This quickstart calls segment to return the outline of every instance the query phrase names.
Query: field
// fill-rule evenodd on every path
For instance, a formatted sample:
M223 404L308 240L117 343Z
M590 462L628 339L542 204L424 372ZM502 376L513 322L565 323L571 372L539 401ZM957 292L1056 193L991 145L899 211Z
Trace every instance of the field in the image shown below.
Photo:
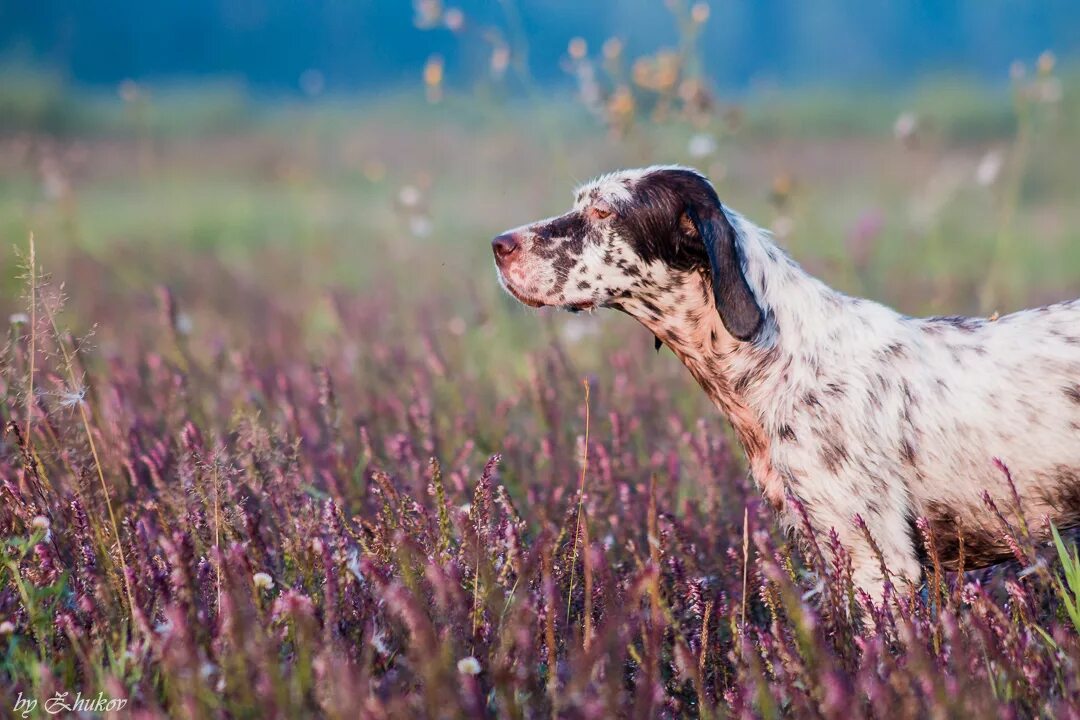
M505 228L565 210L575 184L608 169L657 162L694 164L711 175L723 200L774 232L797 259L831 284L916 314L1003 312L1080 295L1080 78L1044 65L997 89L945 77L897 93L766 90L720 100L705 120L638 114L612 132L569 97L514 100L448 91L430 103L420 87L381 97L272 102L252 99L233 88L121 88L121 96L88 95L35 76L0 84L0 324L0 473L5 497L0 511L0 708L65 692L125 699L134 717L907 717L1074 717L1080 714L1080 570L1066 548L1036 546L1017 507L992 506L1017 557L1009 566L963 574L929 573L924 593L898 589L886 606L871 607L843 575L824 579L827 558L845 564L839 547L782 536L753 486L728 428L669 352L654 353L650 333L614 311L575 316L525 310L498 289L488 239Z

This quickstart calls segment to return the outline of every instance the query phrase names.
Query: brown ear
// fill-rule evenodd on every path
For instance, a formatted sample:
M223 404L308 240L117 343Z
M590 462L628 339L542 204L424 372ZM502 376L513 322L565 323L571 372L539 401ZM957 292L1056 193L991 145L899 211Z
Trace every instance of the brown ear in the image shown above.
M692 202L687 205L686 212L702 241L709 259L713 290L717 310L725 327L732 336L741 341L750 341L756 334L764 321L764 316L744 275L735 231L720 203L707 200L703 202Z

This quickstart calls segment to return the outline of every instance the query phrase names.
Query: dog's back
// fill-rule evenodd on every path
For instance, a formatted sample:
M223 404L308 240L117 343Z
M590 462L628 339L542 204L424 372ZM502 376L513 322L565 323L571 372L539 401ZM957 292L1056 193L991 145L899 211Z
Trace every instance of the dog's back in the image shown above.
M1019 523L1005 470L1011 475L1027 523L1035 534L1045 534L1047 518L1063 528L1080 524L1080 300L1007 315L995 321L940 319L920 322L921 331L928 336L914 361L925 402L912 412L920 438L914 438L914 459L909 486L916 513L929 519L945 555L959 553L957 530L963 531L968 565L987 564L1007 553L999 521L983 498L985 493L1008 506L998 508L1010 522Z

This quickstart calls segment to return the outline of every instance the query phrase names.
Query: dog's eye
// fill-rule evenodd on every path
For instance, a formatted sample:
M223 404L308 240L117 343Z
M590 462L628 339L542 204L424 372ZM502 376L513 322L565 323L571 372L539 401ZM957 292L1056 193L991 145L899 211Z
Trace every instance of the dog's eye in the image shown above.
M606 219L612 215L612 210L595 207L592 210L592 214L598 219Z

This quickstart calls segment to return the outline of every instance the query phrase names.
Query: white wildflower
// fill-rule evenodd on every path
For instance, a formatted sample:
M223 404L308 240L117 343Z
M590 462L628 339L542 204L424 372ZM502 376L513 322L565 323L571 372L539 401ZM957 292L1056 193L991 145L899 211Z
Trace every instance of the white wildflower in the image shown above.
M1046 559L1039 557L1035 562L1024 569L1017 574L1018 579L1022 579L1032 574L1039 572L1047 567Z
M10 324L15 325L22 325L29 324L30 320L29 316L25 313L14 313L9 316L9 320Z
M912 112L908 111L901 114L896 120L893 127L894 135L898 140L904 141L913 137L918 129L918 117Z
M481 666L478 660L474 656L469 656L459 660L457 664L458 672L465 675L478 675L481 671Z
M424 238L430 236L434 226L430 218L422 215L411 216L409 223L410 231L416 238Z
M419 189L413 185L405 185L400 190L398 196L398 201L405 207L410 208L418 206L422 199L422 195Z
M716 139L711 133L697 133L690 138L687 150L690 156L695 159L699 160L707 158L714 154L718 148L718 144Z
M79 405L85 397L87 391L85 387L77 387L71 390L66 390L59 393L59 403L61 407L70 409Z
M14 624L10 621L6 621L0 622L0 636L8 635L14 633L15 629Z
M801 597L803 601L806 601L821 593L824 589L824 580L820 580L811 588L803 593Z
M347 562L346 566L350 573L354 575L361 585L363 585L365 580L361 569L359 552L355 549L351 549L347 558Z
M253 581L256 588L268 590L274 588L274 582L272 578L268 573L262 572L258 572L253 575Z
M1004 159L1001 150L991 150L984 155L977 165L975 173L975 180L980 186L987 187L993 184L998 178L1002 169Z
M183 312L177 313L176 322L176 331L182 335L189 335L193 328L193 322L191 316Z
M38 515L33 518L31 522L32 531L44 531L43 541L47 542L51 540L51 524L48 518L42 515Z
M370 643L375 650L381 655L385 656L390 654L391 650L385 641L385 636L379 627L374 629Z

